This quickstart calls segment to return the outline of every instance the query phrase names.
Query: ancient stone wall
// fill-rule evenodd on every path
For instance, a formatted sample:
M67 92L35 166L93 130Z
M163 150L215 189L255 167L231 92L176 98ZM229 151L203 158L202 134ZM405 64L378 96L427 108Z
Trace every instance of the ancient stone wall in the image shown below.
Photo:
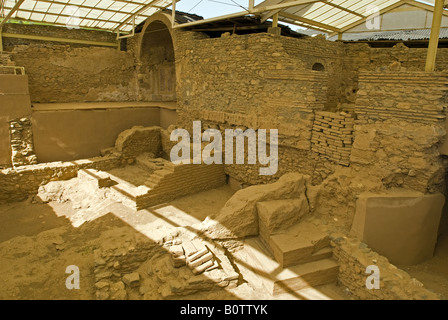
M389 263L386 258L373 251L365 244L354 238L338 237L333 236L331 244L334 248L334 257L338 262L340 266L338 280L345 286L357 297L364 300L438 300L443 298L441 296L424 288L423 284L411 276L406 272ZM378 289L367 289L366 282L374 283L372 281L366 281L373 271L366 272L367 267L374 266L378 268L380 285Z
M29 76L29 85L32 102L62 102L85 101L119 101L136 100L136 79L133 56L128 53L113 47L98 46L35 40L4 38L4 50L11 53L11 60L18 66L23 66ZM17 24L9 24L3 28L3 32L8 33L25 34L63 38L67 38L106 42L115 42L114 34L107 32L70 29L59 27L39 26L35 25L31 27Z
M442 190L445 164L439 152L439 147L446 133L443 120L446 116L447 101L446 96L448 79L446 74L417 72L388 72L384 73L366 72L360 74L359 90L357 95L355 111L357 116L354 128L354 141L350 159L352 167L356 170L370 170L373 176L380 177L386 187L405 187L424 192Z
M313 125L313 132L311 140L312 145L311 149L320 155L336 162L342 165L348 166L353 138L353 128L354 118L349 114L342 112L338 114L329 112L316 112L315 119Z
M79 169L86 168L91 168L101 170L107 170L120 166L121 162L120 157L110 156L88 159L70 162L59 162L31 165L24 166L13 169L5 169L0 171L0 203L25 200L28 196L37 194L39 187L46 184L51 181L66 180L76 177Z
M30 118L24 117L22 118L16 119L9 122L10 130L10 139L11 145L12 163L14 167L36 164L37 162L37 158L34 151L34 145L32 127Z
M358 87L358 76L361 71L384 71L388 70L388 66L394 63L396 70L409 71L423 71L426 59L427 48L410 48L401 43L399 43L393 47L381 48L371 47L367 44L352 43L348 43L344 46L343 53L343 63L341 87L341 97L340 102L353 104L356 98ZM448 48L439 48L437 53L436 64L436 71L442 71L448 69Z
M135 159L139 155L144 152L149 152L156 157L160 156L162 149L162 145L160 133L161 128L156 126L150 127L136 126L132 128L124 131L120 133L116 141L115 146L116 150L121 153L124 159Z

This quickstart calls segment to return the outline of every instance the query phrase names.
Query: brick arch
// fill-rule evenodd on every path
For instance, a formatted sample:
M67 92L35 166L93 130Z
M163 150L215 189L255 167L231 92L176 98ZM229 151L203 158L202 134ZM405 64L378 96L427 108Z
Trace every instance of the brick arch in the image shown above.
M174 49L176 44L176 41L175 36L172 27L172 23L171 18L172 17L167 14L163 13L158 13L154 14L146 20L144 25L141 31L137 41L138 42L136 56L138 60L140 62L142 45L144 38L144 36L146 32L148 27L153 23L156 22L160 22L164 24L170 33L173 44Z
M170 16L163 13L157 13L147 19L138 37L136 54L138 79L138 92L139 100L148 101L176 101L176 96L177 78L176 74L175 39Z

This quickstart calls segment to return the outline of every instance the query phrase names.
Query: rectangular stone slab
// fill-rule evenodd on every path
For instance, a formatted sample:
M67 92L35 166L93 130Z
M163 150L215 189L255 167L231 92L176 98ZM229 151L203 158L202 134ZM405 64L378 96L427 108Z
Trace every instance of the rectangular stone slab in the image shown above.
M357 201L355 217L352 226L352 233L359 239L367 244L373 250L386 257L394 264L411 265L419 263L432 258L437 240L437 233L445 198L441 193L428 195L411 191L396 191L385 194L376 194L368 193L360 195Z

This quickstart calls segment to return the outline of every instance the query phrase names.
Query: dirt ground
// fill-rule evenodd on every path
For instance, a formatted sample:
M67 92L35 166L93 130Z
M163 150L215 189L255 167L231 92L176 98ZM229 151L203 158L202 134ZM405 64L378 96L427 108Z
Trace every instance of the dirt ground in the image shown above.
M438 240L433 259L427 261L413 266L398 266L402 269L409 273L413 277L423 283L426 288L435 292L443 295L445 299L448 299L448 234L443 234Z
M178 199L169 203L136 212L118 203L102 200L88 207L85 194L71 194L72 201L52 201L48 203L38 203L34 197L22 202L0 205L0 257L0 299L95 299L94 250L108 243L119 242L136 234L140 234L157 241L174 228L187 227L194 231L194 226L221 208L234 192L227 186ZM428 288L448 296L448 237L440 239L434 259L419 265L403 268L419 280ZM273 299L261 285L255 274L243 266L237 264L245 281L236 288L210 292L206 291L193 294L181 298L214 300L223 299ZM275 299L353 299L342 286L335 285L328 285L301 290L299 294L282 294ZM65 283L67 277L66 268L71 265L79 266L80 273L80 290L67 290ZM142 299L138 292L130 292L127 299ZM95 212L94 217L86 217Z

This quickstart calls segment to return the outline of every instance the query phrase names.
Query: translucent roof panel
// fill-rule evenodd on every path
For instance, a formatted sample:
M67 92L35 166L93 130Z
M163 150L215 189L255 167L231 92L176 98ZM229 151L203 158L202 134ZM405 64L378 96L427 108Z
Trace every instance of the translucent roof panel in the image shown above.
M266 0L255 7L261 8L268 6L283 6L277 10L271 9L270 14L278 13L280 21L286 22L332 32L342 32L352 25L365 21L375 13L381 14L386 11L391 10L405 3L414 2L413 0L319 0L305 0L301 1L293 0ZM282 7L289 2L296 4L290 7Z
M10 19L24 20L41 23L47 23L72 27L76 26L88 28L96 28L117 31L117 27L121 31L131 31L134 17L137 24L143 21L154 13L161 9L171 6L171 0L53 0L3 0L3 7L2 13L3 17L7 16L15 6L15 10L12 14Z
M290 21L296 17L298 23L305 21L313 21L315 25L332 31L340 30L349 25L357 21L361 21L376 12L380 12L384 9L396 4L404 2L401 0L331 0L329 1L318 1L283 9L279 13L280 21L282 17L286 18ZM287 1L278 0L277 3L283 3Z

